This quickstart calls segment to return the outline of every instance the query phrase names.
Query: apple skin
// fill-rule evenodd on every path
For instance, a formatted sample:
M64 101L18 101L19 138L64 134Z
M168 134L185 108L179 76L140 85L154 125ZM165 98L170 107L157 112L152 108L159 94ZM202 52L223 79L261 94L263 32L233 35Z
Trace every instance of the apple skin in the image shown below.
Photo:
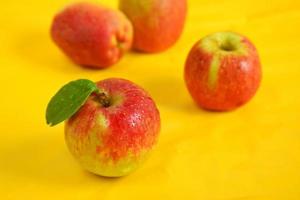
M154 102L143 89L131 82L123 79L111 78L113 79L106 79L97 83L100 90L105 92L111 104L107 107L103 106L97 99L97 94L92 94L76 114L66 121L65 126L65 140L70 151L73 155L85 169L91 172L102 176L113 177L118 177L126 175L133 171L146 159L156 143L158 139L160 127L160 114Z
M88 3L77 3L67 7L54 17L51 29L51 35L53 40L62 51L77 64L93 68L104 68L112 65L118 62L126 51L127 51L131 48L133 35L133 29L131 23L124 14L119 11L113 10L99 5Z
M217 111L227 111L232 110L248 102L255 94L260 84L262 74L260 60L256 48L246 37L232 32L219 32L205 37L194 45L189 54L185 64L185 69L184 73L186 85L194 101L201 107L208 110Z
M187 10L187 1L185 0L119 0L119 7L127 16L133 24L134 31L134 35L133 48L139 51L150 53L154 53L163 51L167 49L173 45L179 38L183 30L185 22Z

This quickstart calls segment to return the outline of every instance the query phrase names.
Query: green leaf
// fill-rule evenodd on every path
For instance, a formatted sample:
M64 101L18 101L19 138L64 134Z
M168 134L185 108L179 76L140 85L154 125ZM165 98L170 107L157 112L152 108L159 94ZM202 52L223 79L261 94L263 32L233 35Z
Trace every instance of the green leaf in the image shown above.
M48 125L53 126L69 118L76 113L79 109L87 100L91 93L95 92L99 92L97 85L93 82L89 80L83 79L78 80L70 82L61 88L52 98L49 103L47 107L46 114L46 120Z

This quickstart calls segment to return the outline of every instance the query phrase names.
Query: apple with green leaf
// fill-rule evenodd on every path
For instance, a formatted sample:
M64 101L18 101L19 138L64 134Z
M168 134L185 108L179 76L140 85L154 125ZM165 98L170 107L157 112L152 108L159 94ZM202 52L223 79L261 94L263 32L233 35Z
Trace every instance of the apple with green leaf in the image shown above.
M46 115L47 123L51 126L55 125L65 120L65 139L69 149L72 154L86 170L102 176L113 177L118 177L126 175L133 171L146 159L156 143L158 139L160 127L160 117L159 112L154 102L145 90L130 81L122 79L113 78L100 81L96 83L85 79L70 82L60 89L48 104Z
M231 32L218 32L205 37L195 44L189 54L185 66L185 79L186 85L194 101L202 108L214 111L226 111L234 109L248 102L255 94L260 85L262 73L259 56L255 47L247 38L239 34Z

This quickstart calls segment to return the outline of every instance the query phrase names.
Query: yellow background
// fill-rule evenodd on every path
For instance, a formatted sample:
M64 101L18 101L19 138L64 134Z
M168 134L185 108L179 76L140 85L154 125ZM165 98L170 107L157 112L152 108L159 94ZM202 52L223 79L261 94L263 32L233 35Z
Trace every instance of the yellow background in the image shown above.
M190 0L188 17L184 33L176 45L164 53L152 55L129 53L116 65L106 70L92 70L84 69L71 63L52 42L49 36L49 29L53 15L71 1L19 0L1 1L0 14L0 137L0 199L155 199L208 199L261 200L265 199L296 200L300 199L300 57L300 2L296 0L247 0ZM50 128L45 123L45 108L51 96L65 83L78 78L88 78L95 81L108 77L122 77L132 80L148 90L157 103L161 112L162 126L160 140L155 150L147 162L135 172L127 177L116 179L101 178L84 171L71 156L64 143L63 124ZM260 53L264 74L261 87L253 100L248 104L235 111L226 113L210 113L197 108L186 91L183 79L183 65L188 52L193 44L202 37L210 33L224 30L236 31L248 36L256 45ZM103 4L116 7L117 1L101 0Z

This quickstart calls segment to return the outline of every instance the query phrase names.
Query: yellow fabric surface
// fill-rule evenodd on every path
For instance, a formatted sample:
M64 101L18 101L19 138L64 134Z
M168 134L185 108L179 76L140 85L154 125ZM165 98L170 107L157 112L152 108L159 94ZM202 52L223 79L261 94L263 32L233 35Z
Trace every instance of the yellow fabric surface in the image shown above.
M176 45L164 53L148 55L130 52L117 65L105 70L91 70L82 68L70 62L54 44L49 37L49 29L53 15L71 1L63 0L57 1L22 0L17 1L2 1L0 9L0 121L1 125L0 154L0 199L99 199L103 200L120 199L190 199L279 200L300 200L300 32L300 0L244 0L190 0L188 16L185 31ZM116 179L98 177L83 170L71 156L65 145L62 124L52 128L47 126L45 120L45 108L51 96L65 83L78 78L86 78L97 81L108 77L122 77L133 81L147 89L156 102L161 112L162 126L159 143L146 163L135 172L127 177ZM263 66L263 81L255 98L245 106L233 112L221 113L206 112L196 107L186 90L183 79L183 68L186 56L192 45L202 37L210 33L225 30L236 31L248 36L258 48ZM118 2L114 0L98 0L103 3L116 8Z

